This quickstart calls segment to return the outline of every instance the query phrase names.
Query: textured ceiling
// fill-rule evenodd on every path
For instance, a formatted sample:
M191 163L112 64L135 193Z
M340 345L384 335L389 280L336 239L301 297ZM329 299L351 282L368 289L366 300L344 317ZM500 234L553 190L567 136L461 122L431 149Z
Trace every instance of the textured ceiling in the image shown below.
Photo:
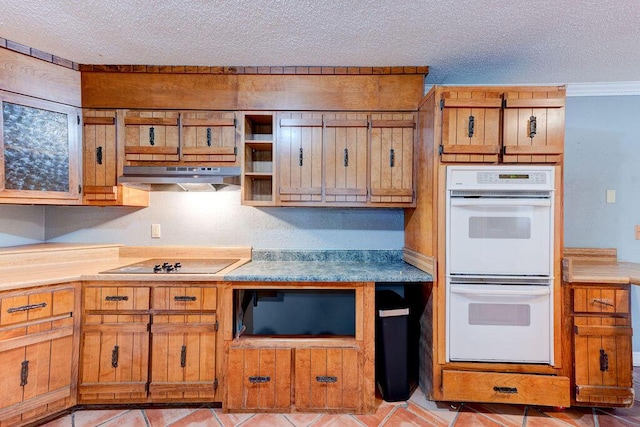
M0 37L82 64L212 65L227 66L296 65L361 66L428 65L431 71L426 82L443 84L560 83L640 81L640 4L639 0L579 1L539 0L485 0L471 1L449 0L164 0L0 0Z

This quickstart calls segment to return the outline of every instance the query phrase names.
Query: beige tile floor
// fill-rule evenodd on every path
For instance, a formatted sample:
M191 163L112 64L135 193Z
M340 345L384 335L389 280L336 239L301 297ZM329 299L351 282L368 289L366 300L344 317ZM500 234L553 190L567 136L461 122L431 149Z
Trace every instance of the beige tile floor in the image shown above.
M371 415L321 414L223 414L220 409L204 408L155 409L80 410L46 423L45 427L106 427L123 426L142 427L233 426L252 427L256 426L281 427L305 426L320 427L343 427L383 426L387 427L432 426L453 426L457 427L476 426L496 427L576 426L606 427L611 426L640 426L640 403L636 402L633 408L625 409L571 408L565 409L519 405L485 404L461 404L451 405L429 401L418 388L408 401L395 403L381 402L378 411ZM634 368L634 376L640 379L640 368ZM640 384L636 384L636 396L640 396Z

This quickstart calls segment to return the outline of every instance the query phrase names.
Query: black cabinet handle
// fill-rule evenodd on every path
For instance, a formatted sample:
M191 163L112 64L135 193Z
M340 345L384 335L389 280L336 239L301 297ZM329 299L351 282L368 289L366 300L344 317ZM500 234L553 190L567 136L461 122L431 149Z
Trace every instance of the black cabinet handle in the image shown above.
M609 302L601 299L593 299L592 302L594 304L598 304L606 306L615 307L615 304Z
M333 383L337 382L338 378L334 376L316 376L316 381L322 383Z
M105 299L107 301L128 301L128 296L106 296Z
M117 368L118 367L119 351L119 346L117 345L115 345L112 351L111 360L111 364L113 368Z
M495 386L494 385L493 390L498 393L511 394L517 394L518 392L517 388L513 387L501 387Z
M102 165L103 161L103 148L102 146L98 146L96 149L96 163L100 165Z
M30 361L26 360L22 362L21 367L21 372L20 377L21 379L20 386L25 386L28 382L28 368L29 362Z
M392 167L392 169L395 165L395 153L394 149L390 149L390 167Z
M174 301L181 302L196 301L196 296L175 296L174 299Z
M469 138L473 137L474 133L475 121L475 119L473 115L470 115L468 119L469 120L468 125L468 136Z
M181 349L180 360L180 367L183 368L186 366L186 345L182 345Z
M344 151L344 167L348 167L349 163L349 159L348 148L345 148Z
M265 383L270 382L271 379L270 376L251 376L248 378L250 383Z
M32 304L16 307L11 307L7 309L7 313L12 313L26 311L33 310L31 309L43 308L47 306L47 302L41 302L43 303Z
M600 370L602 372L607 372L609 368L609 364L608 355L604 349L600 349L600 358L599 356Z
M537 132L537 120L535 116L530 116L529 123L529 138L534 138Z
M211 147L211 137L212 139L211 129L209 126L206 130L206 140L207 146Z
M304 155L303 152L303 148L300 148L299 151L299 166L303 166Z
M149 142L151 146L154 146L155 144L155 132L154 127L150 127L149 132Z

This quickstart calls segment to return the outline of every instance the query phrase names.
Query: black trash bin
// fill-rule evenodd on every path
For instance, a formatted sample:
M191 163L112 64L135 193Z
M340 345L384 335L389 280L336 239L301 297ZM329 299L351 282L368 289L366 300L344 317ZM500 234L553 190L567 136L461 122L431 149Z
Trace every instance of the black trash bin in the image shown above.
M393 402L407 400L409 396L408 363L408 321L409 309L403 298L392 290L378 290L376 296L376 382L384 400Z

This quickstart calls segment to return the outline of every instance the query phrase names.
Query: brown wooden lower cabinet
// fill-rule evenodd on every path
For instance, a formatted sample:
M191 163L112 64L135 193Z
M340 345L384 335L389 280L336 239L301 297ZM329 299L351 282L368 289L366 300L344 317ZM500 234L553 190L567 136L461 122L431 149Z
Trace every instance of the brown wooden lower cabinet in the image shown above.
M442 372L443 400L448 401L505 403L518 404L541 405L569 407L570 403L569 388L570 379L566 377L543 375L488 372L458 371L446 370Z
M227 369L228 392L227 397L227 409L235 410L287 411L291 405L291 395L292 373L291 366L292 352L291 348L233 348L229 350Z
M631 407L634 401L632 355L632 334L630 312L629 285L585 284L572 286L573 296L573 339L575 386L575 405L615 407Z
M0 426L22 425L29 423L75 405L75 378L73 366L76 362L77 341L74 335L74 323L76 284L71 283L36 289L4 292L0 296L0 365L4 371L0 378Z

